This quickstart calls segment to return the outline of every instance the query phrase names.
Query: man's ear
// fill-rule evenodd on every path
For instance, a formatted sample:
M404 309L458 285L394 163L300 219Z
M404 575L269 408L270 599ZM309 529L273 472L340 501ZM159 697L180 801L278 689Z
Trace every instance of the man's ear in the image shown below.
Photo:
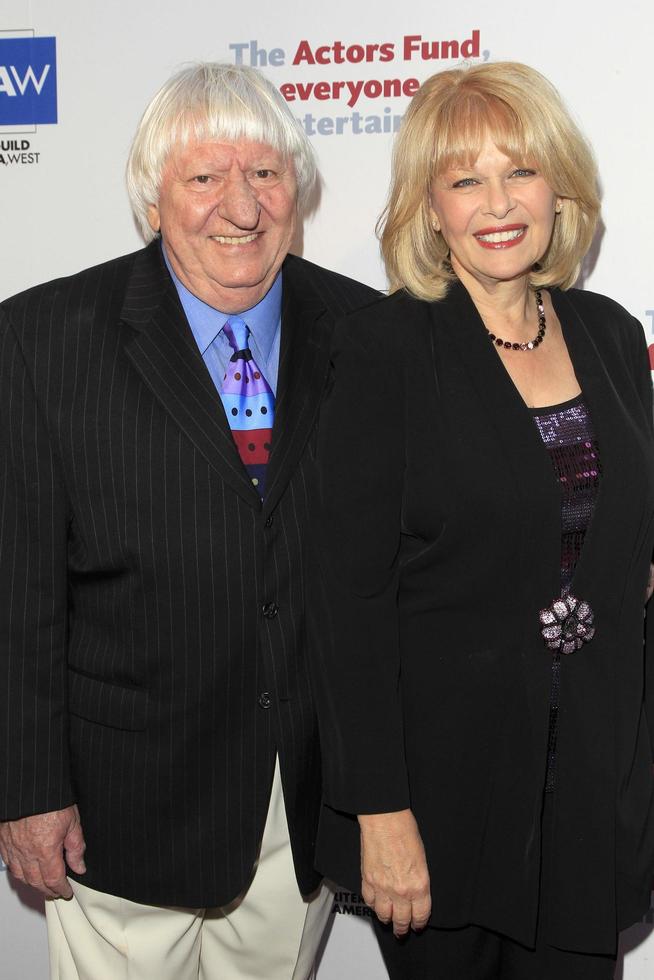
M159 234L161 225L158 205L154 204L148 205L147 218L149 224L155 234Z

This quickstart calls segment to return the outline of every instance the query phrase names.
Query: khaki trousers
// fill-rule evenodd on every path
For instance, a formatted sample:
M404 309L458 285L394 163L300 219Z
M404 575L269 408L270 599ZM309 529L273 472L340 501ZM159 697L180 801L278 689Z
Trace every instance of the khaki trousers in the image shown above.
M191 909L142 905L71 882L75 897L46 901L51 980L307 980L312 975L313 963L331 905L332 893L325 884L308 901L300 895L295 878L279 770L277 762L266 824L253 880L245 892L225 908Z

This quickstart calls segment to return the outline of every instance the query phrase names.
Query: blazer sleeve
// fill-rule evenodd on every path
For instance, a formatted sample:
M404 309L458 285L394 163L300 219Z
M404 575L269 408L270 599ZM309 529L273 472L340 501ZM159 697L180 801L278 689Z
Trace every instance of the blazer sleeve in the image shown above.
M632 374L642 403L645 410L650 432L654 431L652 372L650 366L649 353L643 329L639 321L634 318L630 318L632 328L629 333L630 341L630 346L629 350L632 368Z
M634 328L631 333L632 341L630 348L633 375L645 412L650 435L654 429L653 410L652 377L649 360L649 355L642 327L638 321L634 321ZM652 757L654 761L654 597L646 605L645 626L645 709L650 735Z
M66 552L67 528L67 507L61 474L37 400L33 382L16 335L5 313L0 309L0 590L0 716L4 730L0 739L0 820L60 809L74 802L69 773L66 707L65 662L67 607Z
M386 348L369 315L361 321L345 320L336 329L333 352L331 385L321 412L317 444L319 502L314 525L317 529L320 585L319 612L315 626L318 655L316 692L324 770L325 800L332 808L350 813L390 812L410 806L403 740L403 726L399 684L398 566L405 459L404 430L404 370L400 359Z

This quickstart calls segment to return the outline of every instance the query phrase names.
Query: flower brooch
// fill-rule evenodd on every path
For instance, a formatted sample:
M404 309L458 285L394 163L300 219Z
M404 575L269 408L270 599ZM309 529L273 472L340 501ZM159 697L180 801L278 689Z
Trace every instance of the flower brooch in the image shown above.
M593 624L594 614L589 604L569 594L554 600L550 606L540 611L539 618L542 625L541 633L549 649L565 654L570 654L580 649L584 644L591 641L595 633L595 628Z

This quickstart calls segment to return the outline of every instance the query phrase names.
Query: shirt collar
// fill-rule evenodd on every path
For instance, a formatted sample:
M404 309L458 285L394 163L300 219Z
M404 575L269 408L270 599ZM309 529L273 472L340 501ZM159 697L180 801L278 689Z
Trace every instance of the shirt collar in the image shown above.
M161 246L166 265L175 285L183 308L201 354L203 355L229 319L230 314L223 313L197 297L179 280L172 268L162 241ZM282 279L281 268L272 285L264 297L253 307L238 314L247 324L260 352L266 360L269 356L281 317Z

